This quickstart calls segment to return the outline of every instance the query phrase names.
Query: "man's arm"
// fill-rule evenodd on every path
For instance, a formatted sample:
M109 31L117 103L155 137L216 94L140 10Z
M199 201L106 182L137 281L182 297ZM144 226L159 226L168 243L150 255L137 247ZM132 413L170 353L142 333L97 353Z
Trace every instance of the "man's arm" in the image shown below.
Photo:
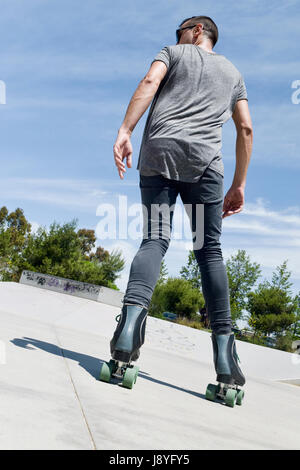
M253 132L251 119L247 100L243 99L238 101L237 101L232 117L234 121L237 133L236 142L236 165L235 172L231 188L229 190L226 195L224 200L223 211L224 211L223 218L241 211L244 204L244 191L246 184L247 171L252 151L253 137Z
M234 112L232 116L235 124L237 134L236 143L236 166L234 178L232 184L235 186L241 186L245 188L247 171L252 151L253 136L253 132L251 119L247 100L238 100L235 106Z
M136 125L150 104L161 82L165 76L167 71L166 65L161 61L154 61L148 72L139 84L134 94L131 99L127 109L125 117L120 129L130 133L132 133Z
M126 170L123 161L126 158L128 168L131 168L132 145L131 147L130 137L137 123L147 109L167 72L167 66L161 61L154 61L151 66L148 72L139 84L129 103L124 120L119 130L117 138L113 148L114 152L115 163L118 169L120 178L123 179L123 174Z

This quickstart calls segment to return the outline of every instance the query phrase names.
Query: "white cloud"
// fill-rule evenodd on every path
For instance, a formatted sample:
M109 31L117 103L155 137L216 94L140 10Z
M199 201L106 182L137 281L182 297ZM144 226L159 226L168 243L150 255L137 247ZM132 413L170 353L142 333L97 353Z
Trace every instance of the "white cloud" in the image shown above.
M288 207L281 211L276 211L266 208L263 198L257 198L256 203L246 203L243 210L238 214L240 217L231 216L222 220L224 229L234 231L242 230L257 235L267 235L273 238L275 242L276 237L281 237L285 241L289 239L299 245L300 235L300 230L297 229L300 225L300 206L296 206Z
M99 189L100 183L92 182L90 180L31 178L5 178L0 181L0 197L4 200L17 200L21 202L25 200L46 204L52 204L67 208L93 209L95 211L100 198L102 199L106 197L107 191Z

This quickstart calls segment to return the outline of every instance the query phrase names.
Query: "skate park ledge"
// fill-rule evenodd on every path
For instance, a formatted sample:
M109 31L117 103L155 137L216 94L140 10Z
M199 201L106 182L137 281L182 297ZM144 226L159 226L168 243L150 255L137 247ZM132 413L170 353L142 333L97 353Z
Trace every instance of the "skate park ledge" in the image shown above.
M19 283L55 291L60 293L72 295L118 307L122 307L122 301L124 293L113 289L102 286L69 279L28 270L23 270L20 278Z

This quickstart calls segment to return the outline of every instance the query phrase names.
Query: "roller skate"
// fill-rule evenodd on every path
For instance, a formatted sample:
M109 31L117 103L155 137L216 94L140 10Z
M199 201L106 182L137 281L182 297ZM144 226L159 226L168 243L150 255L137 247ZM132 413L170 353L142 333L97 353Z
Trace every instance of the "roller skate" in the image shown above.
M147 313L147 309L142 306L131 304L124 304L121 313L116 318L118 324L114 333L113 337L110 342L110 348L112 359L108 362L104 362L101 367L100 376L100 381L110 382L112 377L122 381L122 386L131 389L136 382L139 370L139 366L133 366L130 361L135 361L139 358L140 352L140 348L144 342Z
M234 407L235 403L241 406L244 396L244 391L238 387L245 385L246 380L238 364L239 359L236 350L236 346L234 337L234 333L217 335L213 333L212 336L214 363L217 376L216 380L219 384L208 384L206 391L206 399L213 401L217 399L223 401L227 406Z

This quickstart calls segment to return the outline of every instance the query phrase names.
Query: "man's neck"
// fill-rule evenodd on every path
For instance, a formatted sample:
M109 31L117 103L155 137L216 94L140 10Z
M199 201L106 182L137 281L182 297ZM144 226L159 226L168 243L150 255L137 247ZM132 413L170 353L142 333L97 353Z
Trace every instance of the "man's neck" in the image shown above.
M193 44L199 47L207 52L209 52L215 54L215 52L213 51L209 42L202 42L198 44L197 43Z

